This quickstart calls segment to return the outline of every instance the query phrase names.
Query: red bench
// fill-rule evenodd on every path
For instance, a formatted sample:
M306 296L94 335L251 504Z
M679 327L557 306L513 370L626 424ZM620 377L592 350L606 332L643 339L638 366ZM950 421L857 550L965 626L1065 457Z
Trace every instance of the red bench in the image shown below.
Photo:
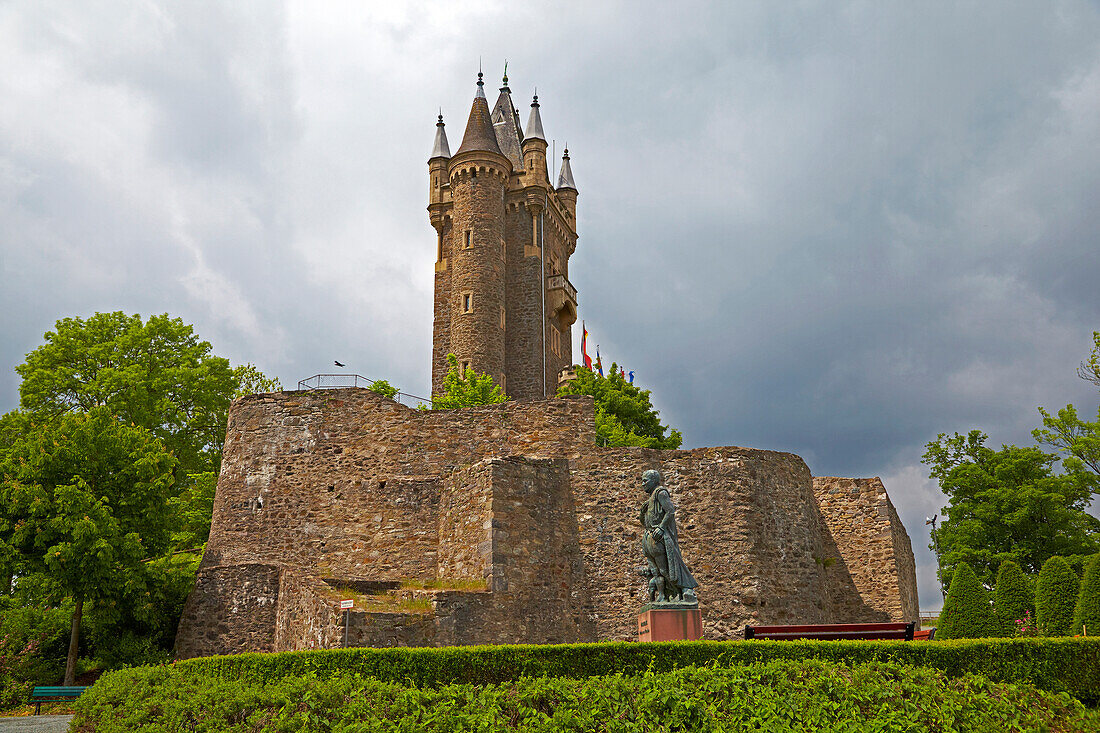
M915 622L897 623L835 624L800 625L745 626L745 639L774 639L779 640L802 639L837 640L842 639L855 639L860 640L885 639L914 640Z

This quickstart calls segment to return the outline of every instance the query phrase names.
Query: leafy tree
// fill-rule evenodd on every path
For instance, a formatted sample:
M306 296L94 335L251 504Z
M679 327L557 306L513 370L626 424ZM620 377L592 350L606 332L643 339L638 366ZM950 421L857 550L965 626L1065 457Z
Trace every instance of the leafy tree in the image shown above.
M450 409L501 403L509 399L490 375L477 373L471 366L463 373L454 354L447 354L447 361L450 369L444 379L443 390L432 397L432 409Z
M367 389L384 397L392 399L398 394L399 390L398 388L390 384L387 380L382 379L380 380L375 380Z
M632 385L620 375L617 364L613 363L608 377L601 377L592 370L582 366L575 367L576 378L559 387L559 396L584 394L594 396L597 443L603 446L639 446L664 449L676 449L682 445L682 436L680 432L660 423L657 412L650 400L650 392Z
M64 684L72 684L75 673L82 614L85 602L93 602L107 614L124 595L145 591L146 559L164 552L169 543L168 500L178 462L148 430L118 421L106 407L93 406L87 414L73 412L47 422L28 422L28 429L18 436L0 461L0 547L20 575L33 575L57 598L71 597L74 602Z
M234 399L247 395L280 391L282 388L281 381L276 377L269 378L251 363L246 363L233 369L233 376L237 383L237 387L233 395Z
M1055 447L1067 454L1063 460L1064 469L1069 474L1076 474L1082 483L1088 486L1093 493L1100 492L1100 407L1095 421L1084 421L1079 418L1075 407L1071 404L1052 415L1040 407L1044 428L1034 430L1033 435L1038 442Z
M1002 636L1014 637L1017 629L1017 621L1025 619L1025 616L1034 615L1034 599L1028 578L1017 563L1012 561L1004 561L998 568L994 593L994 612L1001 626Z
M1100 636L1100 554L1096 554L1086 566L1075 607L1071 632L1073 634Z
M232 370L227 359L212 355L209 342L199 340L191 326L167 315L152 316L144 323L139 315L97 313L87 319L68 318L57 321L54 331L45 334L46 343L28 354L25 362L15 368L22 378L20 389L21 407L30 412L55 416L71 412L86 412L103 405L121 420L150 430L177 457L184 472L218 471L221 451L224 442L228 407L234 395L279 385L277 380L268 380L250 364Z
M965 561L973 567L984 584L992 585L995 570L1008 559L1019 563L1026 573L1035 573L1051 556L1095 552L1100 548L1100 521L1085 511L1091 495L1090 488L1079 474L1054 475L1052 468L1058 457L1035 447L1002 446L999 451L984 446L987 436L976 430L965 436L948 437L943 434L928 444L923 460L950 500L942 511L947 517L936 534L940 552L940 578L946 578L959 562Z
M966 562L959 562L957 566L940 616L937 636L947 639L992 637L1000 634L1001 629L990 605L988 595L972 569Z
M1040 633L1045 636L1065 636L1069 634L1072 624L1079 583L1078 577L1062 557L1051 557L1043 566L1037 580L1035 597L1037 625Z

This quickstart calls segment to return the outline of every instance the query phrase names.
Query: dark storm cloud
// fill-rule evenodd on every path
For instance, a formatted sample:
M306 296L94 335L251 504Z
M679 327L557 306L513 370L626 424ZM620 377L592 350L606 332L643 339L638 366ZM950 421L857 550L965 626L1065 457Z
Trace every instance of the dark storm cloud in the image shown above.
M231 360L254 362L289 386L339 359L355 372L388 379L417 394L428 391L434 237L424 212L426 167L437 105L443 106L453 150L461 139L480 55L492 90L504 58L523 119L536 84L546 129L558 154L568 140L579 191L580 242L570 270L589 329L603 356L626 364L691 446L729 443L795 451L820 475L882 475L914 541L924 605L937 601L923 520L943 503L919 462L922 446L939 432L983 427L995 441L1028 442L1038 406L1096 405L1096 393L1072 374L1100 322L1097 194L1100 172L1100 17L1087 3L912 6L862 3L802 4L796 13L770 3L534 6L361 4L120 4L110 12L61 3L0 6L0 270L2 274L0 409L17 404L15 366L57 318L111 309L180 315Z

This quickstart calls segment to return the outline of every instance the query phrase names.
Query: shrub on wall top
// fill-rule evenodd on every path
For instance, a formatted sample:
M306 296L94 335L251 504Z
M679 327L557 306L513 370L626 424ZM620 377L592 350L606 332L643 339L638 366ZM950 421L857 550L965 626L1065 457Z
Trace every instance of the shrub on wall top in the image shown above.
M1078 591L1079 578L1063 558L1054 555L1041 568L1037 582L1035 599L1037 624L1040 634L1047 636L1066 636L1070 633Z
M1073 620L1072 633L1084 635L1100 636L1100 553L1094 556L1086 566L1077 601Z
M986 590L982 586L973 570L966 562L960 562L957 566L940 617L937 637L948 639L993 637L1001 635L999 624L993 613Z
M1001 627L1001 635L1011 637L1015 635L1018 621L1023 621L1028 614L1034 615L1034 599L1029 582L1018 563L1011 561L1006 561L1001 564L997 574L994 595L994 613Z

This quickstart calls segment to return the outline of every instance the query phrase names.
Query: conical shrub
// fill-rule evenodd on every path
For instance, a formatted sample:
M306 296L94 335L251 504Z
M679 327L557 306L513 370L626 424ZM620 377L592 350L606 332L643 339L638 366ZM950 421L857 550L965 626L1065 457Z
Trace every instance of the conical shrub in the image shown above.
M1067 562L1061 557L1053 556L1043 565L1040 571L1035 594L1037 628L1041 636L1066 636L1070 634L1078 591L1079 579Z
M1001 562L997 575L994 593L994 612L1000 626L1002 636L1012 637L1016 635L1018 621L1022 621L1029 612L1034 617L1034 601L1029 581L1018 564L1012 561Z
M1072 633L1078 635L1100 636L1100 554L1096 554L1086 565L1078 596L1073 620Z
M937 633L937 638L953 639L958 638L979 638L997 636L1000 631L1000 625L995 617L986 591L969 565L961 561L956 567L940 617Z

